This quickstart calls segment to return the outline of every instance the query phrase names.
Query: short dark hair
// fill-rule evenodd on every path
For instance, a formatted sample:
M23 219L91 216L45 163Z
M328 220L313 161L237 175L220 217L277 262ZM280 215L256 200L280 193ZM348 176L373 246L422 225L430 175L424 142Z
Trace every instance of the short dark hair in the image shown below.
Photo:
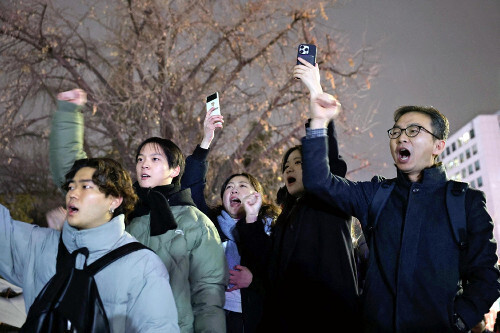
M282 173L284 173L285 169L285 165L289 157L293 151L298 150L302 157L302 145L297 145L288 149L285 153L283 157L281 167Z
M185 158L182 152L178 146L171 140L158 137L150 137L142 142L139 146L136 153L136 162L141 151L144 146L149 143L152 143L158 146L162 150L166 157L170 168L175 168L178 166L180 167L180 171L178 175L172 181L173 184L180 185L180 181L184 172L185 166Z
M402 106L397 109L394 113L394 122L396 122L405 114L411 112L417 112L422 113L428 115L431 119L431 124L432 128L430 129L435 136L442 140L447 140L449 133L449 123L447 118L439 111L435 108L431 106Z
M98 187L100 192L104 193L105 196L122 197L123 200L120 206L114 210L113 217L123 214L127 217L133 210L138 198L134 190L132 180L129 172L124 169L121 164L110 158L89 158L76 160L70 170L65 176L65 182L61 188L67 192L69 184L73 179L78 170L87 167L95 169L91 179Z

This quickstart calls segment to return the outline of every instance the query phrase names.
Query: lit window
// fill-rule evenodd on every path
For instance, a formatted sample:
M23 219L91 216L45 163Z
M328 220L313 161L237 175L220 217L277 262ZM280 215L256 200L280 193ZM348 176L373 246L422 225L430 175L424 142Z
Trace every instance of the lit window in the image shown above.
M480 163L478 159L477 162L476 160L474 164L475 168L475 172L476 171L480 170Z
M465 132L461 137L459 140L462 141L463 144L467 143L470 139L470 134L469 132Z
M448 161L447 169L449 169L453 168L454 164L454 161L450 161L449 163Z

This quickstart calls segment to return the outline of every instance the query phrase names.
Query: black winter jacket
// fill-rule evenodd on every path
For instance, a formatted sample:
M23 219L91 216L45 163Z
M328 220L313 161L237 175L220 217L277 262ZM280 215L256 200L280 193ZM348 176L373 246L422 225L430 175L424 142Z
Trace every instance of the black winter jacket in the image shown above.
M453 316L458 313L468 327L472 327L482 319L483 315L500 295L496 250L496 244L493 238L493 224L486 210L484 193L470 188L466 194L467 230L468 248L461 254L453 237L445 202L447 177L442 165L423 170L422 182L411 183L405 175L398 171L396 185L379 217L372 235L369 264L364 291L364 303L363 316L366 332L453 332ZM306 189L316 194L338 209L359 219L364 229L367 225L370 204L383 179L376 177L370 182L354 182L331 174L326 160L327 142L325 137L303 139L303 178Z
M263 235L263 229L260 225L238 223L238 229L242 251L252 253L259 258L269 258L266 288L266 296L263 321L259 327L259 332L337 332L350 331L359 320L359 301L356 269L350 232L351 218L324 202L318 197L307 193L298 200L288 201L273 230L271 239ZM331 168L338 174L344 176L346 172L346 164L339 155L333 124L328 130L330 143L329 160Z

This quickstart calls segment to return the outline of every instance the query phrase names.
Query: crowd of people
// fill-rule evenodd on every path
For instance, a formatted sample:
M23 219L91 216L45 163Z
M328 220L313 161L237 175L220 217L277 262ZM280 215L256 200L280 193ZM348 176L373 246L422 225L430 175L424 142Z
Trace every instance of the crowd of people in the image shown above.
M29 319L36 315L32 306L51 278L59 276L66 269L83 269L111 251L129 243L139 242L147 246L113 262L94 276L112 332L381 332L466 332L484 328L485 315L500 295L500 283L492 221L485 207L485 197L481 191L463 186L454 195L463 201L453 201L453 215L447 202L452 184L437 158L445 148L449 130L448 119L434 107L404 106L394 112L394 125L388 131L390 151L396 167L396 177L388 180L377 176L368 181L352 181L345 178L348 167L340 155L334 122L342 107L333 96L322 91L318 66L299 59L293 74L310 92L309 118L301 144L288 149L283 156L280 176L285 181L276 202L266 202L266 190L255 176L237 169L220 186L220 205L213 207L208 205L204 196L211 141L224 124L223 116L208 111L204 123L203 140L187 158L172 140L156 137L146 138L136 149L136 180L116 161L105 158L88 158L84 150L84 115L81 111L86 103L86 93L78 88L58 94L58 109L52 117L49 158L53 180L66 193L66 207L47 217L52 228L43 228L14 220L5 206L0 206L0 276L22 287ZM365 237L352 241L353 218L360 222ZM60 254L64 249L73 259L68 266L59 266ZM458 240L455 234L457 220L464 221Z

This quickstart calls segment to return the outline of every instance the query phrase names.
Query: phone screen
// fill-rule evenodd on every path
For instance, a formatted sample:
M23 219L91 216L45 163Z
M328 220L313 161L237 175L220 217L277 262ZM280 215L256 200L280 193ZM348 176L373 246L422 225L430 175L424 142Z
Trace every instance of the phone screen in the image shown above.
M311 44L300 44L298 47L297 57L303 58L304 59L313 65L317 64L316 63L317 49L315 45ZM297 64L299 65L301 64L297 59Z

